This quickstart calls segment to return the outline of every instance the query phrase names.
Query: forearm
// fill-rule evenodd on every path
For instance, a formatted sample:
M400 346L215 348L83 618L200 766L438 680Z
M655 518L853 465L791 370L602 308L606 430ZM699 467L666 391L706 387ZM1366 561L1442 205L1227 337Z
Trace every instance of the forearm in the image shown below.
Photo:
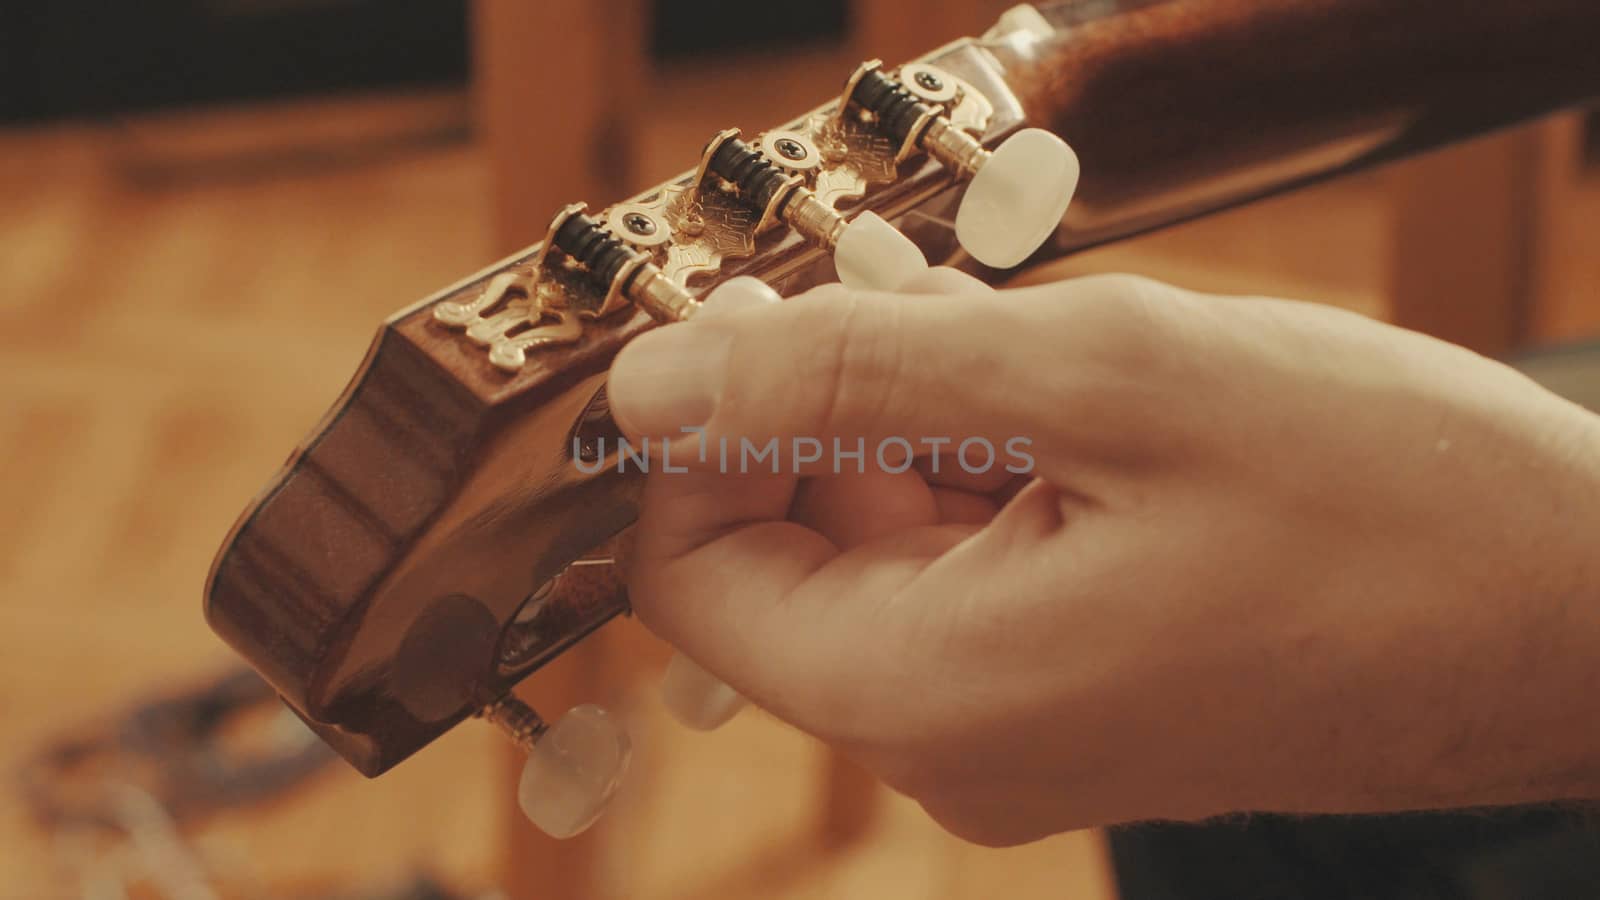
M1422 782L1437 793L1441 805L1478 805L1600 798L1600 416L1554 400L1535 413L1533 447L1524 460L1502 472L1502 503L1484 507L1492 517L1478 524L1501 552L1493 561L1499 577L1486 578L1480 595L1461 597L1460 613L1439 624L1446 633L1459 629L1480 639L1475 658L1464 658L1457 721L1441 720L1433 775Z
M1196 745L1195 752L1224 760L1243 743L1260 757L1228 778L1193 778L1210 789L1210 812L1254 809L1288 812L1374 812L1600 798L1600 420L1499 365L1431 342L1401 347L1403 365L1349 395L1349 404L1315 411L1316 420L1346 423L1319 431L1321 443L1280 459L1300 474L1287 507L1270 506L1258 528L1281 528L1272 542L1235 557L1239 539L1209 545L1199 567L1225 595L1248 595L1269 560L1279 592L1248 620L1251 633L1267 634L1260 647L1213 647L1200 661L1234 660L1233 684L1261 677L1247 649L1268 653L1271 690L1253 706L1219 708L1196 737L1213 741L1217 729L1237 727L1256 738ZM1225 621L1196 626L1194 634L1226 638ZM1191 710L1205 699L1174 685ZM1297 385L1294 396L1316 396L1313 386Z
M1551 436L1554 482L1562 485L1547 516L1549 547L1547 571L1529 574L1535 589L1526 596L1535 639L1526 649L1527 683L1538 691L1518 691L1519 701L1541 712L1551 726L1544 741L1530 732L1518 744L1536 752L1541 743L1549 748L1541 765L1530 769L1527 787L1533 794L1554 797L1600 799L1600 416L1571 406L1568 418Z

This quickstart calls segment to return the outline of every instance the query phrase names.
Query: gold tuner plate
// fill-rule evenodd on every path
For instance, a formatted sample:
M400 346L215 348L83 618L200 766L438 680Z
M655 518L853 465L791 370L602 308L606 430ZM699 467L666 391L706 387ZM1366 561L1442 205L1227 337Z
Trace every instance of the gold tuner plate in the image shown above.
M772 168L756 197L740 196L743 189L711 171L718 150L741 135L737 128L720 131L705 147L694 169L588 218L584 204L569 205L552 222L542 242L499 272L434 304L432 315L438 326L460 332L469 344L487 349L488 362L503 371L516 373L539 348L573 344L584 339L584 322L640 307L662 322L683 319L699 308L694 290L717 275L727 260L750 258L796 231L815 247L830 251L846 223L840 208L862 198L869 210L875 193L898 180L902 161L924 151L960 177L970 176L985 154L979 141L994 113L992 102L970 84L923 59L884 73L902 85L923 111L904 141L886 135L875 115L851 100L858 85L869 73L883 71L881 62L873 59L856 68L837 100L757 136L741 153L753 151ZM566 224L565 238L586 258L579 260L559 251L557 235ZM594 254L594 247L607 247L603 260Z

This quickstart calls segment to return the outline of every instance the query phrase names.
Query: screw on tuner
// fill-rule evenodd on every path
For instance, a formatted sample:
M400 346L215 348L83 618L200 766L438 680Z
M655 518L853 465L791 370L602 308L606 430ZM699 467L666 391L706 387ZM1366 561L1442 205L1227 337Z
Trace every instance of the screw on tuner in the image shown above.
M692 285L717 275L726 261L751 257L779 246L785 235L797 235L804 245L831 255L839 279L851 287L892 291L928 265L920 248L873 211L916 166L917 158L931 159L949 180L967 182L953 221L956 239L971 257L989 267L1008 268L1021 263L1053 234L1076 190L1080 166L1073 150L1050 132L1034 128L1016 131L991 152L982 141L993 116L994 104L973 85L927 62L909 63L891 74L873 60L856 68L837 101L748 142L734 128L718 133L705 147L696 170L592 217L581 204L563 209L532 256L483 283L474 296L445 298L434 306L434 319L488 349L490 363L516 373L537 348L575 343L583 338L583 320L603 318L633 306L664 322L683 321L699 309L699 290Z

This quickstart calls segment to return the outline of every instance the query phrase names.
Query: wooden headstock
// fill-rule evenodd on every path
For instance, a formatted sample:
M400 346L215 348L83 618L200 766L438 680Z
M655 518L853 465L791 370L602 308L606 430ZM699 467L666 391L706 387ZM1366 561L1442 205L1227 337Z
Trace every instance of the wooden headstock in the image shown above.
M833 277L826 217L797 218L794 206L707 172L715 141L697 169L590 217L626 251L609 263L557 248L558 219L550 238L412 306L385 323L349 388L229 533L207 582L207 619L323 738L363 773L375 776L506 694L514 684L626 607L625 592L609 566L573 563L610 554L605 545L634 520L640 479L613 466L575 465L600 436L615 437L602 394L607 367L622 345L661 318L674 319L723 279L752 274L787 294ZM990 148L1027 126L1046 127L1075 146L1085 173L1075 206L1035 259L1048 259L1466 136L1593 96L1600 81L1599 6L1591 0L1466 3L1438 0L1119 0L1016 9L985 37L952 43L897 71L908 90L928 71L918 96L945 124L920 124L919 140L944 127L950 146L906 145L834 101L784 123L751 144L842 220L870 211L898 223L931 260L998 278L959 249L951 223L969 147Z
M545 241L391 317L343 397L230 533L210 575L206 610L213 628L248 658L317 732L366 775L379 774L461 720L495 703L520 679L626 607L625 593L608 565L572 566L585 556L606 556L603 545L633 521L640 479L583 454L603 439L614 457L616 432L605 410L603 387L608 362L628 339L655 324L617 285L628 273L596 280L593 266L556 247L556 234L582 210L564 210ZM778 220L772 204L751 204L707 166L702 166L587 220L615 237L630 266L670 282L681 304L733 275L752 274L790 290L831 277L824 237ZM845 214L868 209L893 217L925 206L959 177L922 153L890 140L835 100L762 136L766 157L783 160L789 187ZM933 54L915 73L944 92L950 126L989 140L1022 124L1021 110L979 45L965 41Z

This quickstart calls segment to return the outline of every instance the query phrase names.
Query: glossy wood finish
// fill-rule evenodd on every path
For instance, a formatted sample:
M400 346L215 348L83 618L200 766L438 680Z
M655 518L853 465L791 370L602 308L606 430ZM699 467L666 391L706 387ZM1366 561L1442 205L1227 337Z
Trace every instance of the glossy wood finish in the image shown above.
M651 325L645 316L624 314L589 325L580 344L538 352L520 372L509 376L488 364L481 351L431 319L432 302L471 295L498 270L535 254L532 247L391 318L344 397L227 537L208 581L206 611L213 629L252 662L319 734L365 774L378 775L490 701L626 606L621 586L597 568L550 597L537 624L538 643L513 670L496 666L497 649L523 603L570 564L633 521L638 472L622 473L613 458L595 474L574 466L572 437L597 396L609 360L628 339ZM785 231L765 234L756 257L724 269L723 278L749 271L794 285L814 278L822 256ZM933 164L911 164L907 175L871 198L878 208L900 212L914 208L951 183ZM986 91L1004 91L995 75L973 69L977 51L965 46L941 57L988 80Z
M1470 137L1600 95L1600 5L1584 0L1467 3L1452 0L1126 0L1113 4L1082 0L1048 5L1044 13L1060 30L1058 38L1021 52L1010 80L1031 117L1063 136L1080 155L1084 174L1079 193L1055 241L1037 257L1047 259Z
M632 521L637 479L609 472L586 476L572 464L570 436L594 398L612 355L648 324L640 315L600 322L574 347L540 352L514 377L489 367L480 352L433 322L426 302L391 319L345 397L229 536L208 584L207 617L346 758L367 774L378 774L433 739L623 607L621 588L606 580L556 592L537 650L513 670L496 666L496 649L525 599L577 558ZM1483 4L1373 0L1148 0L1056 4L1045 11L1057 32L1033 41L1013 34L947 48L931 59L984 90L998 107L987 138L992 144L1025 123L1051 126L1076 146L1085 164L1080 199L1042 260L1486 130L1593 94L1600 70L1593 48L1600 7L1586 0ZM904 223L933 258L963 263L936 217L954 196L949 177L932 164L911 162L897 182L862 203ZM726 268L722 276L753 273L790 290L828 276L829 263L790 234L765 236L754 258ZM472 291L494 268L429 300Z
M1539 183L1543 149L1560 135L1547 126L1515 130L1398 166L1388 173L1396 208L1393 254L1405 264L1394 267L1389 288L1393 321L1490 356L1506 356L1524 345L1532 327L1532 309L1541 289L1537 282L1538 241L1551 204Z

